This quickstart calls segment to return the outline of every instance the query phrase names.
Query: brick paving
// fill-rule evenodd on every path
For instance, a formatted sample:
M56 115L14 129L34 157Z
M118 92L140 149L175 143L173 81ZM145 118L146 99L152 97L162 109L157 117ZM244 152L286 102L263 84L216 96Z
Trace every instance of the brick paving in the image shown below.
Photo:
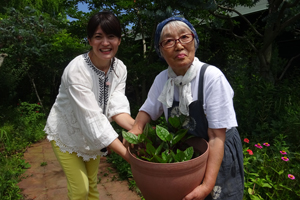
M27 200L67 200L67 182L63 171L56 158L51 146L51 143L46 140L41 140L43 141L33 144L24 154L24 158L31 166L24 174L25 178L18 184L21 189L23 194ZM98 176L99 182L97 186L100 194L100 200L142 200L134 191L129 190L128 183L126 180L122 181L119 180L117 172L111 165L112 164L106 162L106 158L102 157L100 161ZM44 166L40 166L44 162L48 164Z

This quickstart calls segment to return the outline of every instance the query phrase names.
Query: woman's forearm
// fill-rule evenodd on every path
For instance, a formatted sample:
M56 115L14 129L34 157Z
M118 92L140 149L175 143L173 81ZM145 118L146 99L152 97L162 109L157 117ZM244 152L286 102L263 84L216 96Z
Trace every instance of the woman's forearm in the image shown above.
M210 193L210 191L214 188L218 173L223 159L224 153L225 134L225 129L210 129L208 130L209 140L209 156L208 158L206 170L204 178L202 185L209 190L206 192Z
M112 117L112 118L118 125L127 130L131 130L133 126L134 123L134 119L127 113L121 113L119 114Z
M118 154L129 163L130 163L129 160L129 153L128 151L118 138L116 138L108 147Z
M127 131L132 133L136 135L137 135L142 133L144 128L146 124L150 122L151 120L150 115L143 111L141 111L138 113L133 126L131 130Z

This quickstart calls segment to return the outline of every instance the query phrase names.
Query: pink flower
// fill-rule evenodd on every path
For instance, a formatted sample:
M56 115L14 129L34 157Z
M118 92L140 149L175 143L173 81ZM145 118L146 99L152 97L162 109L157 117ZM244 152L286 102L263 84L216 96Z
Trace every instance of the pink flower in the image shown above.
M254 147L260 148L258 149L262 149L263 148L260 143L258 143L254 145L256 146Z
M244 142L249 143L249 139L247 137L246 139L245 137Z
M250 154L248 155L253 155L253 151L249 149L246 151Z
M288 178L292 179L293 181L295 178L295 176L291 174L288 174Z
M283 155L286 155L287 154L286 151L283 150L279 152Z
M269 146L271 145L268 143L264 143L263 145L268 147Z
M288 158L285 156L280 158L284 161L289 161L289 158Z

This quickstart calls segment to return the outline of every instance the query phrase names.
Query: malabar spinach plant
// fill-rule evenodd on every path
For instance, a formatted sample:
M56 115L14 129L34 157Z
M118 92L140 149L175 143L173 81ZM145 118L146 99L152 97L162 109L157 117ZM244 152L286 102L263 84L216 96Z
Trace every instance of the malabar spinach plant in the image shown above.
M186 117L182 115L178 117L171 117L168 119L170 127L169 131L165 128L157 124L156 127L152 127L148 122L145 127L143 133L137 136L129 132L123 131L122 132L123 137L131 144L135 144L133 149L130 151L138 158L148 161L158 163L170 163L186 161L198 156L199 156L199 152L194 152L194 148L185 143L187 139L191 138L192 136L187 134L188 129L184 129L182 125L185 121Z

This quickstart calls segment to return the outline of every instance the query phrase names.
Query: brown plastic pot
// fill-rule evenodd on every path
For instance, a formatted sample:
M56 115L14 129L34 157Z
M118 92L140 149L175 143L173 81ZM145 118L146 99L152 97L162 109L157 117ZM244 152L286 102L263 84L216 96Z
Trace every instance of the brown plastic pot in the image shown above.
M192 146L193 146L195 150L200 151L201 155L191 160L177 163L155 163L149 162L139 159L132 155L130 151L130 161L132 173L135 181L143 196L147 200L181 200L202 182L206 168L207 158L208 160L209 147L207 141L201 138L191 138L187 143Z

